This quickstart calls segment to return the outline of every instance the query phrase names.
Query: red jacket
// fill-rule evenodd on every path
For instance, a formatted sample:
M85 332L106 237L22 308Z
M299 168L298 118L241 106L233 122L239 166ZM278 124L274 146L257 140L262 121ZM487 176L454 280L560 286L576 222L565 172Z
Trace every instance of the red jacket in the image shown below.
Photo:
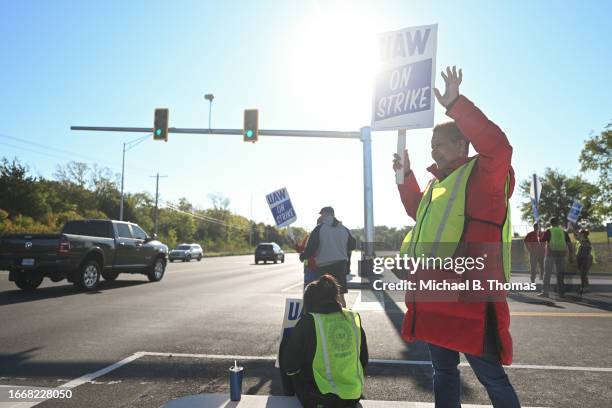
M295 249L299 254L303 253L307 245L309 237L309 235L308 235L306 236L305 236L301 243L299 243L295 245ZM313 256L308 258L307 267L312 270L316 272L316 265L315 256Z
M530 231L525 237L523 241L531 254L538 256L544 256L544 246L542 238L543 238L543 234L535 231Z
M511 165L512 149L505 135L498 126L492 122L467 98L460 96L446 113L454 120L463 134L472 144L478 154L476 163L469 180L466 193L466 225L462 241L468 243L500 243L500 225L504 222L506 213L505 184L507 176L510 173L509 197L514 190L514 175ZM408 341L420 340L457 351L480 356L484 350L485 327L487 312L487 301L471 302L414 302L412 294L407 291L406 300L407 309L402 328L402 337ZM512 341L509 329L510 320L508 304L503 296L503 300L492 302L496 317L500 348L501 362L506 365L512 363ZM408 215L415 220L418 206L423 195L414 175L410 173L406 178L403 185L398 185L401 198ZM488 252L487 271L489 278L494 277L503 282L503 268L500 248L498 252ZM444 178L435 164L427 169L437 178ZM455 169L471 159L465 158L452 163L451 169ZM482 256L482 254L469 254L469 256Z

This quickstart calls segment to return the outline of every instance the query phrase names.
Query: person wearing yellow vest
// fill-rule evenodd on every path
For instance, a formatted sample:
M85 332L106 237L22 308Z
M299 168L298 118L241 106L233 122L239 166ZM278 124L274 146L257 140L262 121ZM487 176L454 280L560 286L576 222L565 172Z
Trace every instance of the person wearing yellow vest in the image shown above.
M550 282L553 266L556 268L557 287L557 292L560 297L564 297L565 290L564 277L566 269L567 258L569 254L570 260L573 260L573 254L571 241L568 233L559 226L559 220L556 216L550 219L551 227L545 232L541 241L546 243L545 266L545 273L543 287L543 291L539 296L549 297Z
M496 124L492 122L468 99L458 92L463 72L449 67L442 74L445 84L445 94L435 89L436 98L454 121L434 126L431 142L431 155L435 163L427 169L435 176L422 192L411 168L407 151L404 152L404 183L397 186L407 214L417 222L403 242L400 253L412 257L424 255L436 258L488 257L481 275L421 266L410 274L417 282L452 279L457 283L476 278L504 282L510 279L509 251L511 238L510 215L508 201L514 189L514 173L511 166L512 149L506 136ZM479 381L484 385L494 407L520 407L519 399L502 366L512 362L512 339L509 332L510 316L506 298L507 292L503 291L483 292L469 300L454 293L441 293L441 298L433 300L417 297L416 291L406 291L407 309L402 326L402 337L409 342L420 340L427 343L432 361L435 407L460 407L461 391L460 373L458 369L460 352L464 354ZM400 158L396 153L393 170L401 169ZM472 157L468 156L470 142L478 154Z
M342 308L339 301L339 285L333 276L325 274L319 279L309 284L304 295L304 314L292 331L286 344L281 346L279 364L282 372L290 377L296 395L305 408L333 408L356 407L361 397L364 385L365 371L368 361L368 352L366 338L359 314Z

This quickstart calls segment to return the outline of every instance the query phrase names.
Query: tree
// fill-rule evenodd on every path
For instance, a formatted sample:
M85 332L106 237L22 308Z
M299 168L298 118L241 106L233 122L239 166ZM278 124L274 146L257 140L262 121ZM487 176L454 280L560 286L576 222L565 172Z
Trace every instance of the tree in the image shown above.
M595 211L604 218L608 219L612 217L612 123L609 123L601 133L586 140L580 155L581 170L585 171L589 170L598 172L598 185L599 193L595 205Z
M72 161L65 165L66 166L57 165L56 170L54 174L55 178L59 181L67 183L73 183L80 187L85 187L87 181L89 170L87 163L81 162Z
M28 167L20 164L15 158L11 163L5 158L3 158L0 167L0 207L9 213L10 216L22 215L38 219L45 215L50 209L45 201L45 197L40 188L37 178L28 175Z
M591 228L601 226L601 216L594 210L595 200L597 199L598 189L596 186L588 182L579 176L573 177L569 177L553 169L547 168L543 177L541 180L542 188L538 210L541 221L547 222L553 217L558 217L563 223L575 199L579 200L584 206L579 219L581 223L585 224ZM519 188L522 196L528 199L521 204L521 214L524 219L534 222L531 204L529 197L531 178L521 181Z

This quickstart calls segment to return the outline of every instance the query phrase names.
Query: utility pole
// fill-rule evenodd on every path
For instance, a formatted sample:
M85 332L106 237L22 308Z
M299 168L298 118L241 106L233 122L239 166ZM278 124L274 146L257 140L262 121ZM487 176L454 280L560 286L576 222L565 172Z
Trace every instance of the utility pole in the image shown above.
M159 187L159 179L160 177L164 178L169 176L163 175L165 176L160 176L158 172L155 176L149 176L152 177L156 177L156 185L155 202L154 223L154 234L157 234L158 230L158 207Z
M253 206L252 208L253 202L253 196L251 192L250 201L250 229L249 240L250 246L253 246L253 227L254 229L253 222Z
M123 143L122 165L121 178L121 190L120 205L120 209L119 220L123 222L124 208L124 183L125 161L125 153L151 136L151 133L128 142Z

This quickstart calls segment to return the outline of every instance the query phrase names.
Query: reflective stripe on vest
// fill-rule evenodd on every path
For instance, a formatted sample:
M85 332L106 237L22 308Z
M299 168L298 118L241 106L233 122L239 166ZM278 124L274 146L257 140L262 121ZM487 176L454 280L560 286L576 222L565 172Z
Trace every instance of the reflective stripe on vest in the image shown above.
M456 169L442 181L435 179L429 183L420 202L417 210L415 227L406 235L399 253L415 258L423 256L444 258L453 256L461 240L466 224L466 203L468 182L477 159L473 159ZM502 262L506 282L510 281L510 250L512 235L510 217L510 207L508 203L510 176L507 176L505 185L506 211L503 226L499 224L500 230L500 237L499 241L502 245Z
M566 248L565 234L564 230L558 226L556 227L550 227L550 235L549 248L554 251L566 251L567 247Z
M342 312L323 314L311 313L314 319L317 341L317 345L313 365L313 375L318 388L322 394L333 393L346 400L360 398L364 385L363 368L360 361L361 341L361 325L359 315L343 308Z

